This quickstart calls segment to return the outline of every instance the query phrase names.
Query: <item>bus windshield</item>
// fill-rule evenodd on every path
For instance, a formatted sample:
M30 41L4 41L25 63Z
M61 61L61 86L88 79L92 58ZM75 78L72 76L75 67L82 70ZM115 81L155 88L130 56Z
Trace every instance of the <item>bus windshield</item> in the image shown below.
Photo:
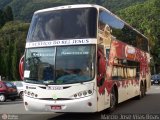
M24 78L26 82L41 84L66 84L79 83L92 80L94 78L95 72L95 45L84 45L82 46L63 46L43 48L30 48L26 49L24 74Z
M70 9L56 10L44 12L35 13L32 19L32 21L27 38L27 42L37 41L52 40L72 39L74 39L79 38L77 39L86 38L96 38L96 30L97 12L96 8L77 8L73 9Z

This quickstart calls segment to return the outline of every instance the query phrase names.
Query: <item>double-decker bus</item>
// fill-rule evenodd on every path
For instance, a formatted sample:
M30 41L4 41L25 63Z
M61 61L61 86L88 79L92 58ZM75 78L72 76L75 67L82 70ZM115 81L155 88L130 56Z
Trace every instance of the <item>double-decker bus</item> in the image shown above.
M150 86L150 59L148 43L148 39L142 34L102 6L87 4L82 4L80 5L70 5L51 8L36 11L33 16L26 42L24 58L24 76L21 66L21 74L24 79L25 84L24 101L25 109L30 111L63 112L97 112L108 108L111 112L115 109L117 104L134 97L141 98L145 95Z

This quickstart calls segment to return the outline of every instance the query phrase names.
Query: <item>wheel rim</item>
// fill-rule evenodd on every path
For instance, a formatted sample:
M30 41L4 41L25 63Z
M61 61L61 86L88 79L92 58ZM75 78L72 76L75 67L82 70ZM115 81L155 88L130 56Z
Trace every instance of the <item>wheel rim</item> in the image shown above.
M5 96L4 95L0 95L0 101L3 101L1 102L5 101Z

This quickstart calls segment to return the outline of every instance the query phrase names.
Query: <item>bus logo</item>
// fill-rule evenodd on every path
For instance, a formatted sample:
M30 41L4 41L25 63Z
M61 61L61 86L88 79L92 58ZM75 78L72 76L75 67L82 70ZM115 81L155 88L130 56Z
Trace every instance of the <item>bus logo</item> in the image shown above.
M134 48L130 46L126 45L125 50L125 54L126 58L133 59L135 59L136 55L136 51L135 48Z
M55 94L52 95L53 100L57 100L57 95Z

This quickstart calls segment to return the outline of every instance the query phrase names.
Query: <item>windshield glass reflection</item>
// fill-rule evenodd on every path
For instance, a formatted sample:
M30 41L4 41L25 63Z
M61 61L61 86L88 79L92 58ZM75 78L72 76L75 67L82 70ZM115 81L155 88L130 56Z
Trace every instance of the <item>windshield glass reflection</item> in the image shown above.
M82 46L75 46L59 47L39 48L30 48L26 50L25 64L25 68L24 77L27 82L37 83L44 84L64 84L82 82L92 80L95 74L95 46L93 45L86 45Z

